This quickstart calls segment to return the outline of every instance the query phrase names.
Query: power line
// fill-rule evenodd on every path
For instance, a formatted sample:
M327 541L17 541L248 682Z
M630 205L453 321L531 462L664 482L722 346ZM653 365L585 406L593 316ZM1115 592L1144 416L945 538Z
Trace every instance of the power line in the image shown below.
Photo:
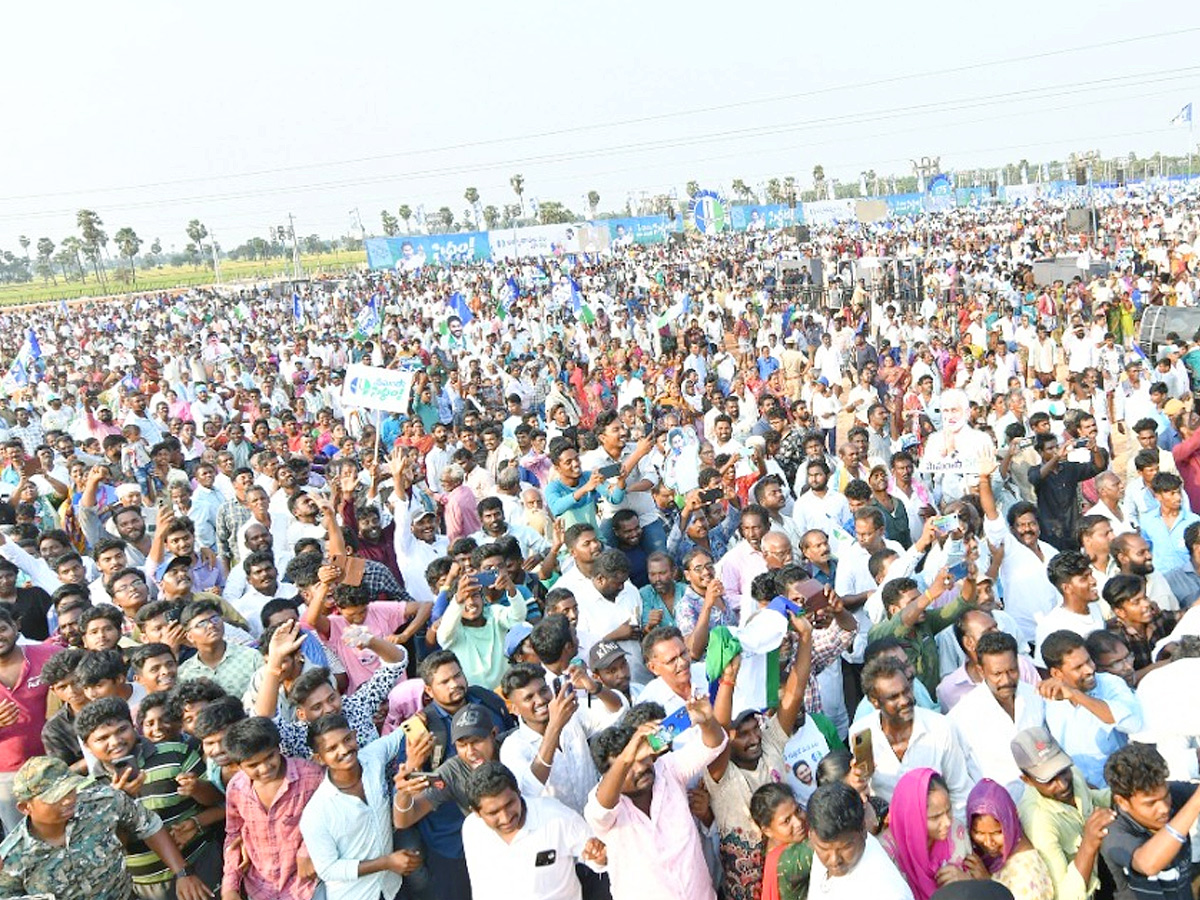
M219 202L393 182L423 180L519 166L556 164L619 154L684 148L698 145L764 137L818 127L832 127L869 124L916 115L940 114L1006 103L1021 100L1026 103L1123 87L1135 87L1191 79L1200 69L1200 65L1076 82L1058 86L1046 86L950 100L937 101L879 110L819 117L781 125L752 127L705 134L522 157L489 163L446 167L409 172L231 192L131 202L106 206L107 210L129 210L206 202ZM68 214L73 210L61 209L0 214L0 220L40 218Z
M779 95L574 126L523 135L475 140L435 147L332 161L262 169L242 172L83 190L53 192L0 197L0 202L117 192L282 174L325 168L393 160L416 156L498 145L664 121L691 116L810 98L835 93L889 85L908 81L939 77L1122 46L1200 32L1200 25L1166 32L1120 38L1107 41L922 72L897 75Z

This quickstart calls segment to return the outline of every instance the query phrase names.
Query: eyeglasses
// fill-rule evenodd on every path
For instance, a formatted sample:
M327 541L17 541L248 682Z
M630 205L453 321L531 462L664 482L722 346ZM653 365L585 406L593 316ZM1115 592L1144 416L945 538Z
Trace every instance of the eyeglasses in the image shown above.
M715 572L715 565L710 562L709 563L697 564L693 564L688 567L690 571L697 572Z
M222 625L222 620L219 615L214 614L202 619L192 621L187 628L190 631L203 629L216 631Z

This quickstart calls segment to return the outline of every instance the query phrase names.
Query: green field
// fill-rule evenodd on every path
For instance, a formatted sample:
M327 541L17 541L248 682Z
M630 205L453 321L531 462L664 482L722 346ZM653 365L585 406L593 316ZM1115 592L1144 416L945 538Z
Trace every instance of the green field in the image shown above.
M136 283L118 281L113 271L106 272L107 286L99 285L90 273L87 282L71 281L65 283L60 276L57 284L37 282L0 285L0 305L34 304L146 291L156 291L214 284L212 266L162 266L136 271ZM221 260L221 284L291 277L291 259L274 258L269 260ZM324 274L335 275L363 268L366 263L365 251L359 250L300 256L304 277L311 278Z

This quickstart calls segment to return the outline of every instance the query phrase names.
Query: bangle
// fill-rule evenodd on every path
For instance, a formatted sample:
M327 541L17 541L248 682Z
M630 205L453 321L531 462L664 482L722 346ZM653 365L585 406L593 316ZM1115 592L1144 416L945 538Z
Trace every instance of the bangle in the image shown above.
M1168 823L1164 826L1164 830L1173 838L1182 845L1187 843L1188 837L1180 832Z
M729 679L722 677L719 682L722 686L723 685L735 686L737 680L733 679Z
M405 813L413 809L415 802L410 796L408 806L401 808L397 803L398 797L393 800L393 808L398 812Z
M552 768L552 763L544 760L539 751L535 755L536 761L542 764L548 770Z

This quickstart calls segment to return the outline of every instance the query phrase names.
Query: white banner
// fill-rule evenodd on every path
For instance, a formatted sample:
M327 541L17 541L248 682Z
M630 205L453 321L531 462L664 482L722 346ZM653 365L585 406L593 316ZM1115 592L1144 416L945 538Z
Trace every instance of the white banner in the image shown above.
M405 414L409 412L410 398L414 375L411 371L395 370L359 364L350 364L346 370L341 397L344 406L377 409Z

